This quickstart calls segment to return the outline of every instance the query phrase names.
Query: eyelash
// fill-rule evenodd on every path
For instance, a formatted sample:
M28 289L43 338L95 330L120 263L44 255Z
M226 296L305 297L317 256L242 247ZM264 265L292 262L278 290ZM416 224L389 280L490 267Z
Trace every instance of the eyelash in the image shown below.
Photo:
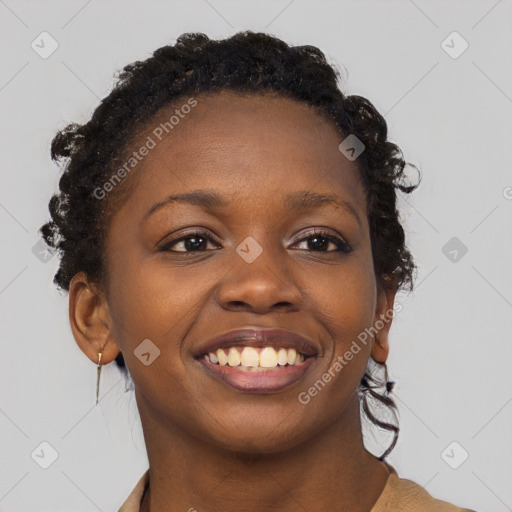
M293 244L307 240L316 236L320 236L330 241L336 245L337 249L333 251L320 251L308 250L308 252L342 252L347 254L352 252L352 248L339 236L333 234L327 231L319 229L314 229L310 232ZM207 232L199 230L189 233L175 240L170 241L166 243L159 248L159 251L166 252L182 253L201 252L206 252L204 251L174 251L170 249L174 245L187 239L200 237L205 238L209 241L214 241Z

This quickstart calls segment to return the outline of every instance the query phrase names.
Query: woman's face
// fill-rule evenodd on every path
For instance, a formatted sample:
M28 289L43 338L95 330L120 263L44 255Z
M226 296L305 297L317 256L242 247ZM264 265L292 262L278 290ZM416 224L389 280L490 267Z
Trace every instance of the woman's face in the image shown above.
M121 350L136 386L137 402L143 419L169 424L201 440L239 451L275 452L296 445L337 420L354 397L372 349L376 360L386 360L387 340L360 343L358 339L392 304L377 286L373 266L365 199L356 161L350 161L337 149L342 139L334 125L315 114L311 108L288 99L265 96L242 96L224 92L196 97L197 105L184 114L168 133L161 128L179 106L161 112L147 125L133 151L147 143L149 137L156 143L131 172L136 175L132 194L114 215L107 239L109 277L107 309L113 344ZM305 370L279 380L281 387L272 387L274 381L251 377L258 371L278 372L284 369L258 370L224 381L197 355L209 340L227 331L246 327L289 329L311 341L316 355L307 360ZM341 203L325 202L309 208L292 208L286 197L305 193L310 198L320 194L336 195ZM154 206L171 196L200 192L217 195L224 203L171 201L149 213ZM345 355L355 340L360 349L348 362ZM322 376L330 382L311 393L307 393ZM326 237L340 237L340 245ZM335 362L344 361L341 371Z

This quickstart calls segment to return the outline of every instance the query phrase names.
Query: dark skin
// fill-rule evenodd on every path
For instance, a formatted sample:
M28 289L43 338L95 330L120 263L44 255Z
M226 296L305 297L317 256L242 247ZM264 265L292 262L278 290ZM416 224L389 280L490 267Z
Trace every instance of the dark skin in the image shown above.
M370 356L381 363L387 360L390 320L306 406L297 401L298 393L306 391L348 350L353 340L393 307L396 288L384 288L374 271L364 191L357 166L337 150L342 138L334 124L316 114L312 108L289 99L262 95L242 97L225 91L219 94L197 95L198 105L147 155L128 179L136 180L128 198L114 214L107 236L109 282L93 284L83 272L76 275L70 284L70 323L77 343L92 362L111 363L121 349L134 382L150 465L150 486L140 510L166 512L185 511L193 507L201 511L243 510L247 512L344 510L369 512L381 493L388 477L387 467L363 447L357 390ZM255 394L237 390L213 379L192 356L200 343L226 331L252 325L287 328L316 341L318 356L300 381L279 392ZM312 193L335 193L353 206L356 217L343 207L325 206L299 213L284 208L283 196L303 189ZM147 210L170 194L186 193L207 188L227 197L228 205L210 210L188 204L169 204L142 221ZM162 353L149 367L142 364L133 352L144 339L150 339ZM311 243L312 227L343 237L353 251L344 254L333 242ZM239 256L235 248L250 235L264 250L250 265ZM140 134L140 146L157 125L171 116L174 108L159 112ZM160 252L158 247L189 234L189 250L183 240ZM199 244L193 233L198 227L209 233Z

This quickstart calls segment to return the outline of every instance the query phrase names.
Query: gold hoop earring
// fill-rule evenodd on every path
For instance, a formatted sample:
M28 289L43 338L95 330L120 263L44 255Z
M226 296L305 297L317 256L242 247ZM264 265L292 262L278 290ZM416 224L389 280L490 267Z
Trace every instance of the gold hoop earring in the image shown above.
M96 393L96 406L98 403L99 389L100 375L101 371L101 367L100 362L101 364L101 359L102 353L100 352L98 353L99 359L98 357L97 374Z

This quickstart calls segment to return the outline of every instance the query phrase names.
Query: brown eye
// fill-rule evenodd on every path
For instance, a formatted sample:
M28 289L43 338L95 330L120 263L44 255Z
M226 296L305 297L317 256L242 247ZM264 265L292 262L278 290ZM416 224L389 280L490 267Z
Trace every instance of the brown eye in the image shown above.
M159 251L180 252L203 252L211 239L207 233L198 231L184 235L175 240L166 243L158 249ZM182 250L176 250L172 248L181 244Z
M321 230L314 230L314 231L301 239L300 241L306 241L307 246L305 250L316 252L335 252L340 251L346 253L350 253L352 249L342 238L327 231ZM333 250L327 250L330 244L336 248Z

